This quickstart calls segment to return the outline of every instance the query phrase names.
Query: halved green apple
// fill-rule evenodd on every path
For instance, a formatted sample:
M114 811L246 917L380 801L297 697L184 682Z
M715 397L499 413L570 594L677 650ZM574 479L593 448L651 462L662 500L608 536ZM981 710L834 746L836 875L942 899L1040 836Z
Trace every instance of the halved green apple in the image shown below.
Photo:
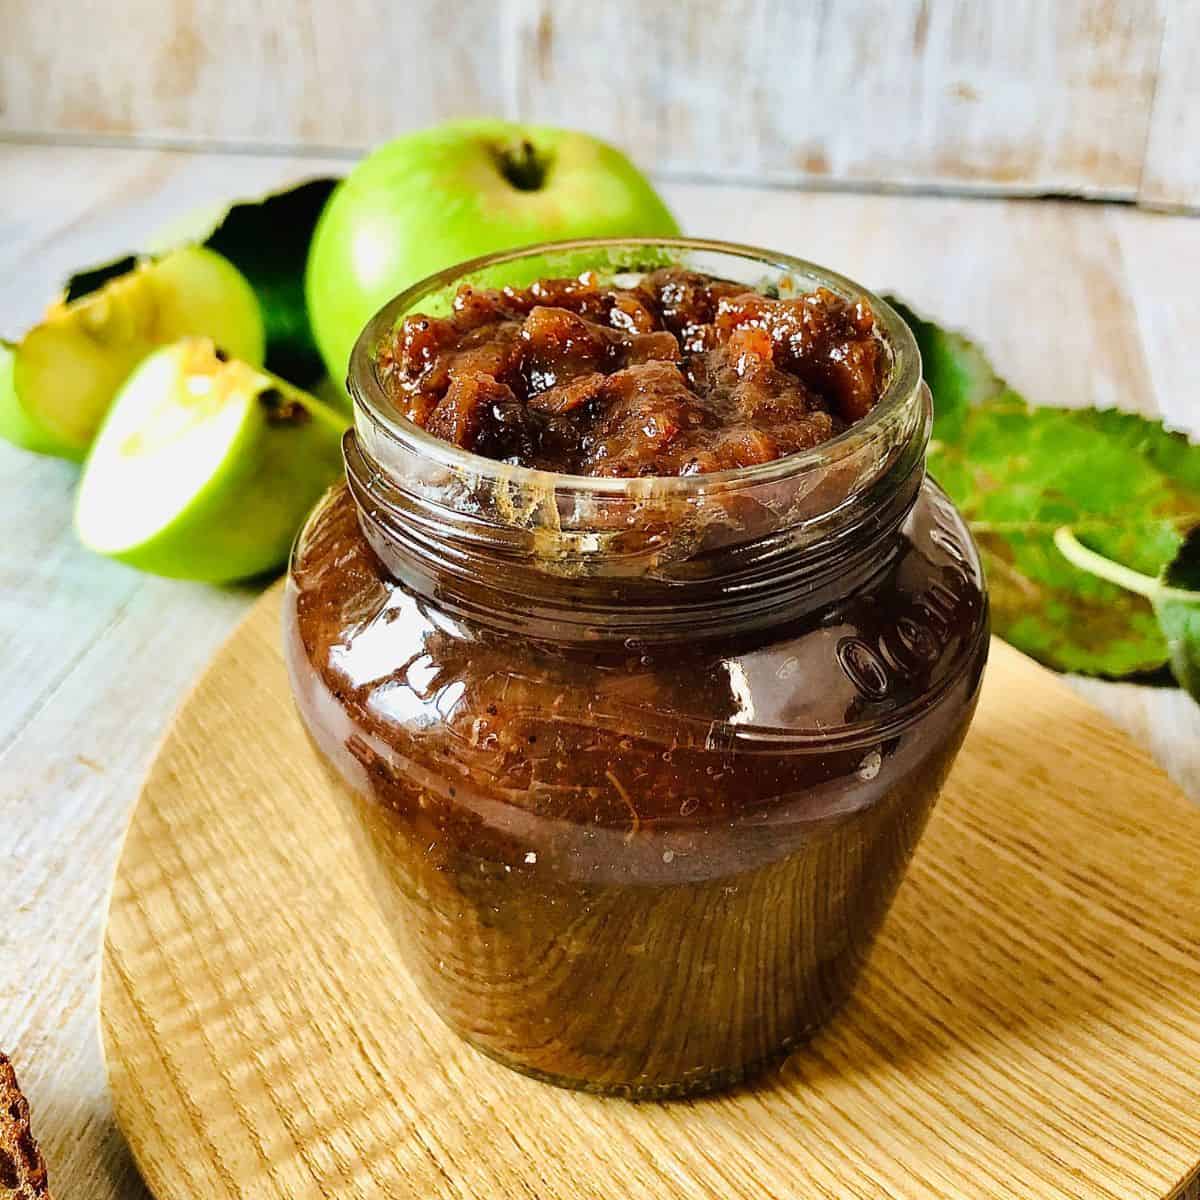
M17 446L36 452L67 457L78 457L78 451L31 418L17 399L15 377L17 347L0 340L0 436Z
M77 497L75 520L79 539L91 550L155 574L214 582L225 582L257 575L283 564L299 524L323 491L342 474L341 438L347 419L305 392L248 363L224 358L210 338L188 338L154 352L135 370L118 394L87 458Z
M189 335L209 335L227 354L260 365L264 355L264 324L258 300L243 275L216 251L190 246L154 260L140 262L124 273L108 276L95 288L76 299L59 301L18 343L0 346L0 435L26 448L78 459L84 456L118 389L136 365L156 347Z

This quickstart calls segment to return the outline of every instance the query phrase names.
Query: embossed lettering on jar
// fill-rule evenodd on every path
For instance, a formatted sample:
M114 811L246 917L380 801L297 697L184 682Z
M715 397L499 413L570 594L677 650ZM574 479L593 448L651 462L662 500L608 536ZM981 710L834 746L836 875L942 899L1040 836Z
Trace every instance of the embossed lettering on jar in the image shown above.
M845 1001L892 900L972 715L987 649L987 608L978 559L963 521L923 469L931 408L912 334L886 305L849 281L803 262L717 243L590 243L499 257L427 280L386 307L362 336L351 367L356 426L346 439L347 482L314 512L294 551L285 611L286 649L298 708L356 835L384 912L429 1003L462 1037L510 1066L559 1084L639 1097L684 1095L735 1083L804 1042ZM863 419L821 446L749 468L681 478L582 478L505 466L439 441L392 410L376 371L375 350L406 313L442 311L461 282L489 285L592 270L627 280L669 262L783 295L820 286L873 308L888 350L888 379L878 405Z

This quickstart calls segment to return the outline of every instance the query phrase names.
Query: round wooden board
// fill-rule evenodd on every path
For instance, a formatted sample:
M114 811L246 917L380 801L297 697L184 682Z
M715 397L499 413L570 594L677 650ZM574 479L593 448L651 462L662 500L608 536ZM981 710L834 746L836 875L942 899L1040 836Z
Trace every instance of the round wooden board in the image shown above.
M279 589L272 589L221 651L175 718L144 785L118 869L103 960L102 1030L118 1118L149 1185L161 1199L341 1197L608 1200L858 1197L1131 1198L1167 1196L1198 1172L1200 1146L1200 815L1130 741L1040 667L996 642L977 720L855 997L829 1030L756 1087L697 1102L639 1105L566 1092L513 1074L458 1042L418 998L360 880L359 865L293 711L278 647Z

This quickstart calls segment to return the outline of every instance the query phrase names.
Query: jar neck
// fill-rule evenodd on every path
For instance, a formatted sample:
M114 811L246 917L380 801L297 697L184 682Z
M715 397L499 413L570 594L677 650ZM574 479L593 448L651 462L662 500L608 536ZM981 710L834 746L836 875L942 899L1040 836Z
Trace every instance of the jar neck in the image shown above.
M702 475L686 480L627 480L622 491L588 492L585 481L516 469L510 479L474 478L402 452L362 419L345 438L347 476L364 534L388 573L451 618L529 637L576 642L613 641L649 644L754 631L816 610L851 592L881 566L921 488L931 416L929 392L922 383L885 427L877 426L855 443L834 446L828 457L807 455L789 472L787 459L764 478L724 478L710 487Z

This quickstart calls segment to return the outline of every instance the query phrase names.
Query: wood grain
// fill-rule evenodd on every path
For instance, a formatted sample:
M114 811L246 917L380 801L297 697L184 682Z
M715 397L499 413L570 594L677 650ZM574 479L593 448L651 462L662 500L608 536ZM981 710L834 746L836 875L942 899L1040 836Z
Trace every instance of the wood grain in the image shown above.
M102 974L102 1027L118 1118L150 1186L161 1197L521 1196L556 1198L992 1197L996 1200L1166 1197L1200 1171L1200 1080L1191 1064L1200 1049L1200 816L1138 749L1044 670L997 642L975 724L854 999L826 1031L764 1082L721 1098L661 1105L602 1100L535 1083L499 1067L455 1039L418 996L379 916L331 793L292 709L278 645L279 589L272 590L218 655L172 725L139 799L114 886Z
M500 34L499 5L440 0L301 0L285 9L270 5L230 5L217 0L126 0L115 8L59 0L33 4L3 0L5 38L0 53L0 128L11 132L131 135L211 142L364 148L399 132L453 116L497 109L501 102L501 78L496 52Z
M1166 18L1148 137L1139 190L1139 199L1147 205L1164 208L1193 209L1200 207L1200 77L1195 68L1200 54L1200 7L1190 0L1167 0Z
M146 1195L113 1120L97 1035L98 962L108 891L130 810L145 769L178 698L258 593L249 589L213 589L154 579L83 552L71 532L72 493L77 470L61 461L28 455L3 444L0 448L0 886L7 901L0 933L0 1046L10 1052L30 1101L59 1200L129 1200ZM233 189L254 191L285 172L306 173L305 160L207 162L194 156L0 146L0 150L0 334L15 333L44 307L57 281L76 265L102 260L140 240L165 217Z
M587 127L594 124L661 171L787 182L813 179L1059 191L1128 196L1136 193L1157 63L1161 21L1156 4L1033 0L1022 5L868 0L821 6L776 0L733 6L715 0L681 5L650 5L630 0L586 7L533 0L518 6L517 112Z
M405 130L454 116L485 112L583 127L623 145L649 169L688 176L788 183L805 181L1082 194L1134 200L1143 186L1154 202L1200 207L1195 138L1193 59L1200 18L1190 0L851 0L836 4L766 0L731 5L711 0L672 5L623 0L588 6L573 0L403 0L296 0L284 20L273 6L221 4L218 0L127 0L116 9L61 0L0 0L6 37L0 47L0 133L152 139L201 144L362 149Z
M95 1030L100 937L112 872L140 777L184 688L251 602L255 594L151 579L85 553L73 539L69 517L74 470L0 444L0 883L14 902L0 926L0 1046L10 1051L29 1097L57 1193L66 1200L134 1200L144 1194L114 1121ZM927 313L972 332L1014 382L1039 403L1109 402L1161 413L1200 434L1200 403L1194 383L1195 344L1200 332L1200 295L1186 266L1200 257L1200 223L1119 206L930 196L891 196L669 183L663 189L689 233L730 236L811 256L876 286L898 290ZM66 273L140 245L148 231L198 205L234 195L247 195L339 165L320 158L0 144L0 335L15 334L36 317ZM1200 798L1200 707L1175 690L1079 680L1092 700L1144 744L1196 800Z

